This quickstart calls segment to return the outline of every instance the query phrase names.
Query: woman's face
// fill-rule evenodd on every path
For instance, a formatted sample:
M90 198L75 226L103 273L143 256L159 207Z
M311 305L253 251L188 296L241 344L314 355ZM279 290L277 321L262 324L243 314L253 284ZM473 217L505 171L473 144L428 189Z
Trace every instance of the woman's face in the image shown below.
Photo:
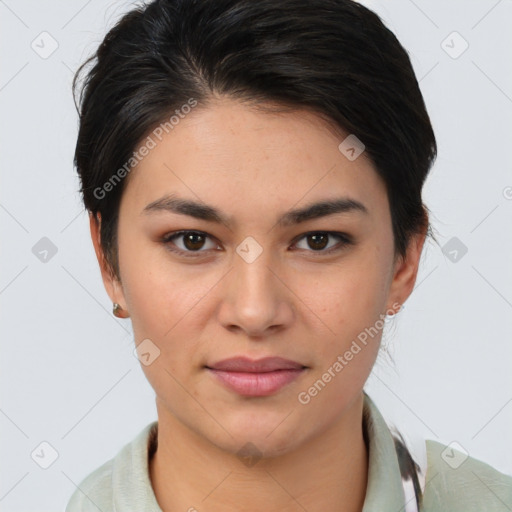
M406 299L413 287L424 237L411 244L410 258L395 261L390 213L385 185L364 153L354 160L351 151L342 153L338 147L346 136L336 136L316 114L301 112L274 114L256 111L233 100L222 99L205 108L194 109L159 139L152 135L156 144L131 173L119 207L118 244L121 285L103 274L110 297L130 312L137 346L144 340L143 369L156 394L160 423L170 418L222 449L235 453L249 441L269 457L290 451L334 426L360 397L377 355L384 315ZM280 357L297 363L304 370L273 371L271 376L227 373L211 370L220 361L235 357L251 358ZM222 220L197 218L199 208L187 208L188 215L175 211L171 199L201 204L203 214L215 211ZM320 207L305 215L292 215L290 211L307 210L316 203L353 201L335 211ZM180 235L169 240L169 235L183 230L201 233ZM91 222L96 249L98 228ZM219 378L222 374L234 387Z

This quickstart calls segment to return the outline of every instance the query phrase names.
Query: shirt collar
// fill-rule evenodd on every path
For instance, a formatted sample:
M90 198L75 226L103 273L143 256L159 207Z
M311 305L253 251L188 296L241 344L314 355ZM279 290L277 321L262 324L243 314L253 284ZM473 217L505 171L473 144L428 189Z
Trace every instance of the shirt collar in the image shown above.
M368 441L369 463L367 489L362 512L400 511L404 509L404 490L393 438L386 422L374 403L364 391L363 418L363 427Z
M125 446L115 458L112 473L113 506L115 512L122 512L128 510L143 510L147 512L162 512L156 499L150 480L148 458L149 451L153 449L156 445L158 422L154 421L146 426L131 443Z
M367 488L362 512L401 511L404 507L404 493L400 471L393 438L386 422L374 403L364 391L363 411L363 430L367 441L369 458ZM149 474L148 455L156 446L158 422L154 421L146 426L131 443L125 446L114 460L112 476L113 502L115 511L132 510L144 510L148 512L163 512L159 506L152 488Z

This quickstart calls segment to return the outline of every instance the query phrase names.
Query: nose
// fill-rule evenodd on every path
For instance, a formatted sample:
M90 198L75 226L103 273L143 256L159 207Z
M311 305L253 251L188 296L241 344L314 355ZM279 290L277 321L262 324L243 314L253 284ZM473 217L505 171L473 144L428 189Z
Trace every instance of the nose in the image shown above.
M218 319L225 328L233 332L242 332L248 337L262 339L280 330L284 329L292 323L295 311L290 283L286 283L286 278L276 265L267 254L270 251L264 251L255 261L249 262L235 254L233 267L224 280L221 288L222 298L218 313Z

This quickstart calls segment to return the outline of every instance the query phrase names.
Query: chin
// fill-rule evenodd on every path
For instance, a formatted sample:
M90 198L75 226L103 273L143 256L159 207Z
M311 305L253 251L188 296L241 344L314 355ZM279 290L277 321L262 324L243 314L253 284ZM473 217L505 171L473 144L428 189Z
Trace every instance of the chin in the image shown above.
M296 446L295 440L288 439L274 438L269 437L265 434L258 433L254 435L250 432L246 432L245 435L236 436L226 439L222 442L215 443L220 449L233 455L238 457L246 466L251 466L260 460L269 460L284 455L289 452L293 451Z
M235 454L244 449L248 451L253 450L266 458L272 458L286 453L293 450L301 441L297 438L301 433L300 427L285 420L287 414L272 412L264 415L253 413L244 415L240 414L237 418L231 417L229 421L224 421L223 425L233 437L227 434L223 436L223 441L217 440L217 444L226 451Z

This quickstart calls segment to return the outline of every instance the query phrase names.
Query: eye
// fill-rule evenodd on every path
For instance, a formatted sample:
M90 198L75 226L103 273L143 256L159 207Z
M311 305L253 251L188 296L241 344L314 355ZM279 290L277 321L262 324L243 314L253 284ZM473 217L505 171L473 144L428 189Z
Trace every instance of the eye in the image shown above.
M301 236L300 240L305 239L307 246L313 250L308 252L313 252L328 253L340 250L346 245L350 245L352 241L349 236L343 233L331 232L310 232ZM329 244L329 238L338 238L338 244ZM299 249L304 249L304 247L299 247ZM306 251L307 247L305 247Z
M183 254L184 253L188 256L186 253L192 253L205 252L210 249L214 249L219 246L212 242L210 247L206 246L206 250L200 250L205 248L205 240L211 240L208 234L198 231L180 231L178 232L169 234L164 236L162 240L164 244L169 245L168 249L174 252ZM177 247L177 249L173 248L172 246ZM194 254L190 254L191 256L195 256ZM174 242L178 240L178 243Z
M165 235L162 239L162 243L166 245L168 250L183 256L190 257L200 256L209 250L215 250L219 248L218 244L214 243L209 235L200 231L184 230ZM294 246L309 252L325 254L340 250L353 243L350 236L343 233L318 231L306 233L299 238L299 242L304 239L308 247L298 247L299 243L295 242ZM338 243L330 243L333 239L338 239ZM205 242L210 241L210 246Z

